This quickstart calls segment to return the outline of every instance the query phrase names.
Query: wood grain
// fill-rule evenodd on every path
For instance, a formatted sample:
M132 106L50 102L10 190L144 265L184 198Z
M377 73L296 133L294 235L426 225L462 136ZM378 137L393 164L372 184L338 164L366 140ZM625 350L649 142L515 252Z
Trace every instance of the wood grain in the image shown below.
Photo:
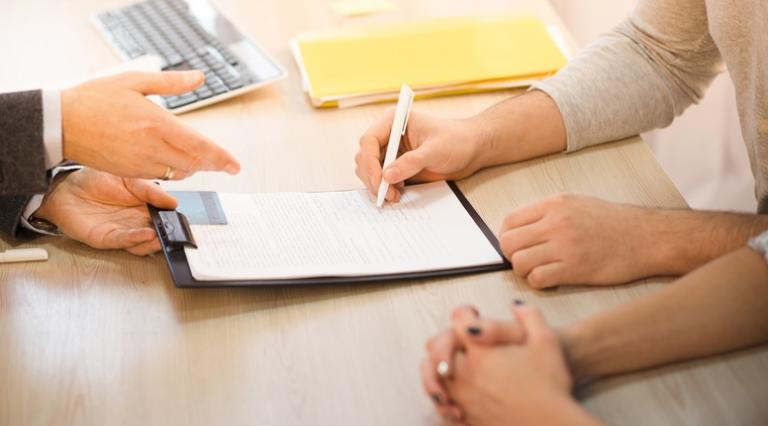
M441 424L420 389L417 371L426 338L447 324L449 309L461 303L476 303L486 314L507 317L509 300L521 297L542 308L553 324L563 324L638 297L664 285L665 279L652 279L621 287L561 289L543 292L534 291L512 272L393 284L251 289L179 290L173 287L161 257L138 258L119 252L99 252L64 239L42 238L27 245L48 248L52 260L42 263L0 266L0 425L209 425L290 425L297 424L344 425ZM353 159L359 136L388 106L378 105L346 110L314 110L307 101L288 50L288 39L300 30L459 14L529 9L562 28L561 23L544 0L400 1L398 12L360 19L343 19L333 14L327 2L265 2L222 0L221 7L289 69L289 78L274 86L181 117L238 155L245 167L240 176L201 174L175 187L235 191L330 190L362 187L354 176ZM589 410L610 423L630 425L653 424L757 424L768 418L768 350L763 347L723 357L673 366L606 381L579 393ZM510 210L559 191L569 191L648 206L684 208L686 204L639 138L631 139L569 155L559 155L515 165L487 169L459 184L494 231ZM56 85L82 77L119 62L87 22L89 13L121 4L117 1L76 0L63 2L34 0L5 2L0 13L0 90ZM419 101L417 109L444 116L468 116L511 94L511 92ZM0 250L10 243L0 240Z

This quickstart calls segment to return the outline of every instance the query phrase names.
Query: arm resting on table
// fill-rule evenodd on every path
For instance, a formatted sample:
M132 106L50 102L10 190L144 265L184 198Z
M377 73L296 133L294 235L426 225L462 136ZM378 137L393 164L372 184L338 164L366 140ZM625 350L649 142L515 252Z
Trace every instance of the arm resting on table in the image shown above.
M577 382L586 378L612 375L684 360L718 354L768 342L768 266L760 254L748 248L742 248L711 262L687 275L660 291L644 298L591 317L566 328L561 334L574 378Z

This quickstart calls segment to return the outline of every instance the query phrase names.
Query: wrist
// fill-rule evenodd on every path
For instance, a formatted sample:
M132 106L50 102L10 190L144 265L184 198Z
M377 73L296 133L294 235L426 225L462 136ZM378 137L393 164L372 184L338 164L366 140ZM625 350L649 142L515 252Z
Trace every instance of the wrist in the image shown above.
M39 208L32 215L33 218L41 219L50 223L58 227L58 222L56 218L55 200L61 184L64 183L69 175L78 171L79 170L69 170L59 173L53 180L48 191L44 196L43 200Z
M560 329L556 331L559 339L566 365L570 374L572 381L572 386L576 387L589 382L596 378L596 373L592 368L589 358L589 330L578 323Z
M496 140L496 131L493 125L493 121L485 118L482 113L466 119L467 123L473 131L474 135L472 139L472 143L474 151L475 166L475 170L499 164L499 162L493 160L499 157L495 154L498 149L498 144Z
M635 223L643 225L635 227L638 232L633 239L636 245L641 248L642 252L637 258L642 269L642 276L671 275L681 275L689 272L689 253L691 248L688 233L676 231L669 226L679 222L681 218L672 217L679 212L667 210L633 207L640 213Z

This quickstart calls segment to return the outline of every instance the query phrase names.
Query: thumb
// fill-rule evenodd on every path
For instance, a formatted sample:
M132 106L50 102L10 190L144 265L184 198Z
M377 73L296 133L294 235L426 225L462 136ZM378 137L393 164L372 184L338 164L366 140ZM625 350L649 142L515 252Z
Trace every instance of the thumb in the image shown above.
M429 155L425 146L421 146L411 151L408 151L397 159L383 171L383 179L392 185L402 182L416 175L427 167L427 163L429 160Z
M148 180L134 179L125 179L126 187L138 200L144 203L149 204L161 209L175 209L178 205L177 200L159 186Z
M126 87L146 95L166 95L179 94L191 91L200 86L204 81L204 75L201 71L194 70L190 71L178 71L156 72L151 73L145 72L129 72L118 76L118 80L124 83Z

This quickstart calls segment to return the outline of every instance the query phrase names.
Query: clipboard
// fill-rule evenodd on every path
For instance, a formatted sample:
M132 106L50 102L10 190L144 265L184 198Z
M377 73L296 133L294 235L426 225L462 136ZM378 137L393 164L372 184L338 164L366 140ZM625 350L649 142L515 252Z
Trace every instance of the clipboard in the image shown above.
M187 218L181 213L175 210L163 210L147 205L150 215L161 244L161 248L174 284L178 288L215 288L238 287L259 287L354 284L390 282L464 275L506 270L512 267L501 251L498 240L453 181L448 181L447 184L478 227L504 261L498 264L401 273L355 276L327 276L304 278L229 280L198 280L193 277L184 249L187 246L196 248L197 246Z

